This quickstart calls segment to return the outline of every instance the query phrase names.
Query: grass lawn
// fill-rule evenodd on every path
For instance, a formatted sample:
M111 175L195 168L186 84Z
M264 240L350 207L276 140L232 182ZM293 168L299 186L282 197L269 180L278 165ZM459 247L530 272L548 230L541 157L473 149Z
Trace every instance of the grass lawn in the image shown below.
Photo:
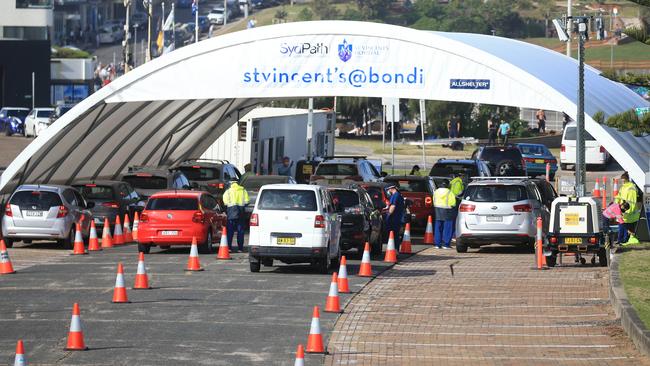
M387 141L384 148L382 150L382 140L376 140L342 139L341 138L337 138L334 146L359 147L365 150L370 150L372 154L391 154L391 148L390 141ZM476 147L473 145L466 145L464 151L456 151L440 146L427 146L425 152L428 158L429 157L469 158ZM407 144L395 141L395 155L412 155L419 156L423 153L421 147Z
M636 246L644 250L630 250L623 253L619 268L620 274L626 294L640 317L645 324L646 328L650 330L650 243L643 243Z

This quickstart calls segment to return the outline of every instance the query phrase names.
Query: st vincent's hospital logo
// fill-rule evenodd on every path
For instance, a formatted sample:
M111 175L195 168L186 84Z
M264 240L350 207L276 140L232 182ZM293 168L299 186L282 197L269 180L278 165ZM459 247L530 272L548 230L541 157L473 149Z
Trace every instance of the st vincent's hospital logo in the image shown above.
M348 44L346 40L344 38L343 43L342 43L338 45L338 55L340 59L344 62L347 62L352 56L353 47L352 44Z

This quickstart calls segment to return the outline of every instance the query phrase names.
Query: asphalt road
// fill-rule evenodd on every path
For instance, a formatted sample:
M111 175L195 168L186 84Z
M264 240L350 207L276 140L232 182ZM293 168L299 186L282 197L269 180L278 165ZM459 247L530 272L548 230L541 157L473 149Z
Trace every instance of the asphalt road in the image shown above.
M83 256L62 256L59 249L45 249L59 254L53 262L42 256L39 264L24 267L18 263L18 274L0 276L0 360L12 360L17 339L24 339L27 359L32 364L108 365L123 364L154 365L292 365L296 345L307 341L313 305L324 307L332 275L317 274L307 265L263 267L261 273L250 273L246 254L234 253L231 261L217 261L214 255L200 255L203 272L185 272L188 248L175 248L163 251L155 249L145 258L152 290L128 290L130 304L111 304L117 262L124 263L127 288L132 287L137 263L137 249L133 244ZM86 345L91 349L85 352L64 351L73 302L79 302ZM341 295L342 307L367 283L369 279L357 277L359 259L352 250L348 267L352 295ZM326 343L338 314L321 313L321 326ZM322 363L323 355L307 355L307 364ZM21 252L41 243L10 249L10 257ZM374 260L372 269L378 273L389 267L385 264ZM421 250L423 246L414 246L414 250Z

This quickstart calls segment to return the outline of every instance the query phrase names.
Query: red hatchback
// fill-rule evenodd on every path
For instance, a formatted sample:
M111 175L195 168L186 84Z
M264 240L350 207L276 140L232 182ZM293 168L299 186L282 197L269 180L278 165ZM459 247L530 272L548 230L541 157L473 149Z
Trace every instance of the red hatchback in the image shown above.
M206 192L178 190L179 191L164 191L153 194L148 200L145 208L140 217L138 232L138 248L140 252L149 253L151 247L157 245L165 249L173 245L191 245L193 237L197 239L199 252L203 254L212 252L212 243L221 237L221 228L226 224L226 216L218 205L216 198Z

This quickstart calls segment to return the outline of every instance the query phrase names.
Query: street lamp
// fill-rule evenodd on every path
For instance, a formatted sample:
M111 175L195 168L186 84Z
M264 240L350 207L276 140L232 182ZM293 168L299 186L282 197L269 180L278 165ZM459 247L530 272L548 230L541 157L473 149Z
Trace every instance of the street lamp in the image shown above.
M586 169L585 158L585 137L586 133L585 129L584 112L584 44L588 39L588 26L591 16L568 16L566 24L573 28L573 24L578 24L578 82L577 123L576 146L577 144L576 167L575 172L576 184L575 189L577 198L585 196ZM555 26L560 40L566 42L570 42L570 36L564 28L558 19L552 21Z

